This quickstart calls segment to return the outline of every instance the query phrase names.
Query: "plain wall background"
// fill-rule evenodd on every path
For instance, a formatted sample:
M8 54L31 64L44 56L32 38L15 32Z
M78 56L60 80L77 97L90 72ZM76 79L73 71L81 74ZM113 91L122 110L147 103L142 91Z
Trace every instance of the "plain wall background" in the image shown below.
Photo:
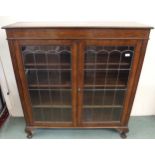
M0 26L2 26L16 22L21 21L77 21L134 21L149 25L155 27L155 12L153 0L145 0L139 1L133 0L127 1L119 0L115 1L109 0L106 1L102 0L90 0L86 1L82 0L73 1L69 0L61 1L59 0L55 1L51 0L46 6L46 0L41 3L37 1L37 6L35 1L31 1L31 6L28 2L29 0L21 7L17 7L16 10L12 7L13 2L11 1L7 2L6 0L2 8L0 5L0 10L4 11L5 8L11 12L13 16L0 16ZM145 58L137 91L132 111L132 115L155 115L155 52L155 31L152 29ZM2 87L3 92L7 102L7 105L12 116L21 116L23 115L20 101L16 84L11 61L8 46L7 44L5 31L1 29L0 32L0 56L2 64L0 66L0 74L1 72L0 80ZM7 91L7 86L6 81L7 81L10 92L9 96L6 95ZM3 68L7 78L5 79L3 72Z

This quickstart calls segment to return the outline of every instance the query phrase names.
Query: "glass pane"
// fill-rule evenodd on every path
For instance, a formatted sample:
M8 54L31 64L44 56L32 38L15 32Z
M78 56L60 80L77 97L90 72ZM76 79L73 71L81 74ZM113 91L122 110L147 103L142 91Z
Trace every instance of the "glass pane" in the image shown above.
M34 121L39 121L59 123L64 122L72 122L72 108L71 99L72 101L71 94L71 46L53 45L28 45L26 46L22 46L21 51L22 51L23 59L25 67L25 72L28 84L30 98L32 106L33 117Z
M92 106L96 107L95 106L101 107L108 106L121 106L123 105L123 101L125 96L125 90L123 89L118 90L108 89L110 90L106 89L94 89L96 90L90 89L85 89L84 92L84 104L85 108L87 106L94 107Z
M46 121L58 123L65 122L70 122L71 120L71 116L72 118L71 113L72 113L70 108L66 109L67 108L33 108L33 116L35 121L42 121L46 122Z
M123 108L114 108L116 109L108 108L84 108L84 113L83 118L84 122L98 122L96 123L105 122L112 121L116 121L120 120L122 109Z
M91 87L100 88L98 87L103 88L112 88L114 87L125 88L127 84L129 71L127 70L101 70L94 69L90 70L85 70L85 77L84 79L85 83L85 87L89 88Z
M84 122L95 122L116 121L120 121L122 111L126 92L127 91L128 79L131 68L132 60L134 52L134 46L88 46L85 48L85 52L84 83L84 87L83 94L84 92L83 101L83 109L82 118Z

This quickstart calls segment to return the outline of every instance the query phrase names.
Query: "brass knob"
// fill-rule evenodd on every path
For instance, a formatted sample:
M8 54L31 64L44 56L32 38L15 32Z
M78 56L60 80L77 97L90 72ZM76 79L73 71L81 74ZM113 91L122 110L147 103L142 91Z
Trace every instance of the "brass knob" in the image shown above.
M81 90L81 88L78 88L78 92L82 91Z

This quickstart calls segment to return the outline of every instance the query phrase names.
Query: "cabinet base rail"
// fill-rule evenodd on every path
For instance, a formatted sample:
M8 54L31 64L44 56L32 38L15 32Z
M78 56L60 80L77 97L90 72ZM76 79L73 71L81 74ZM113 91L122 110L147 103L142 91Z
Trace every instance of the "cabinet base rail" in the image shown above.
M127 135L126 135L129 131L128 127L124 126L126 127L67 127L67 129L100 129L98 128L103 129L113 129L117 131L119 131L117 132L121 135L119 136L124 139L127 138ZM45 127L47 128L43 127L29 126L28 125L25 129L26 135L27 133L27 138L30 139L33 137L33 132L34 134L33 130L38 129L57 129L59 128L60 130L60 127ZM63 129L62 127L61 129Z

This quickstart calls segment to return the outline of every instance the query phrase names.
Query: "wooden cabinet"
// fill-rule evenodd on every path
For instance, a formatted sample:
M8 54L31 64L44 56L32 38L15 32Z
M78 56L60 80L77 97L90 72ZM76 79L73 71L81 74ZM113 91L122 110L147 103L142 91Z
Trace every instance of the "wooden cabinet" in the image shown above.
M91 25L78 24L78 26L69 24L64 26L59 24L56 25L47 23L17 23L5 27L14 69L26 122L26 131L30 139L32 136L32 129L37 128L54 128L58 127L63 128L113 128L118 130L124 139L128 130L128 122L135 94L142 65L148 38L151 27L140 25L129 26L124 24L107 25L103 23Z

